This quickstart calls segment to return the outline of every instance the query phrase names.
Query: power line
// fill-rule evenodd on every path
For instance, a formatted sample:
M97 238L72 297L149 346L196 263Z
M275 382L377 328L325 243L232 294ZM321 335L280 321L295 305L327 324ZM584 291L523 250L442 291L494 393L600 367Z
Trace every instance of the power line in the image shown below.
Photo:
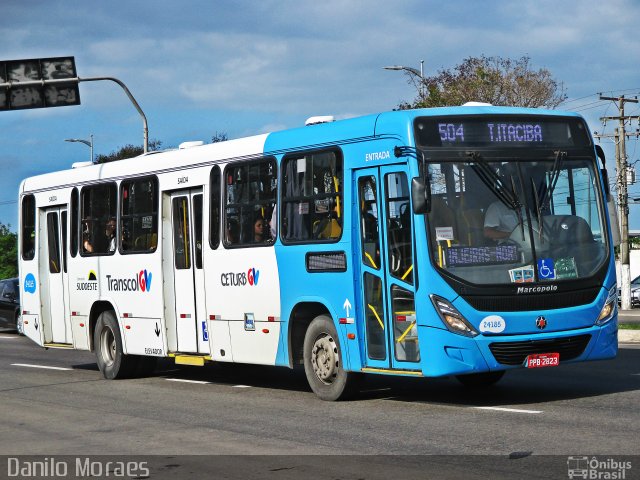
M608 97L600 95L600 99L615 102L619 111L617 116L603 116L600 120L606 124L606 120L616 120L620 123L613 134L595 134L596 137L613 137L615 141L616 166L620 219L620 235L621 239L620 246L621 282L621 309L630 309L630 261L629 257L628 222L629 206L628 199L626 138L638 137L640 133L637 129L635 133L626 133L626 121L640 121L640 117L625 115L625 103L639 104L638 98L627 98L623 95L616 97Z

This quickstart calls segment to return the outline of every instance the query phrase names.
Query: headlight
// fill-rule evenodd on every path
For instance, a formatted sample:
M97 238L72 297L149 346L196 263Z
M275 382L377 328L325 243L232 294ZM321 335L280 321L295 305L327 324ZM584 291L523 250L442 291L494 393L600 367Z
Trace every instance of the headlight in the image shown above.
M617 288L615 284L609 291L607 299L595 323L595 324L600 326L605 324L611 320L616 313L617 303Z
M447 328L449 330L454 333L466 336L473 337L477 336L478 334L477 330L466 320L450 302L436 295L431 295L430 297L441 319Z

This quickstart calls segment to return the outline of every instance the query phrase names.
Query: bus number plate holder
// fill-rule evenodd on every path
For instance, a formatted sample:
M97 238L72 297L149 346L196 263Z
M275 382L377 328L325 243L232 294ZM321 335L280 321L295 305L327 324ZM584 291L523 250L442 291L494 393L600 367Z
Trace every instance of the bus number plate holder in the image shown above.
M544 353L542 354L532 354L527 356L523 365L527 368L538 368L559 366L560 353Z

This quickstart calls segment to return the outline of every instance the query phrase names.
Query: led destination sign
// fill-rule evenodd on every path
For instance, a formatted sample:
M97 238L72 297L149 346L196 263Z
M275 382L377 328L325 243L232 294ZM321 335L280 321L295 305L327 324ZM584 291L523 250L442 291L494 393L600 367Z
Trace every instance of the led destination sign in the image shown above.
M416 120L416 135L419 145L431 147L496 147L521 146L539 147L552 146L556 147L589 146L590 142L583 122L579 119L574 118L558 119L548 119L544 117L527 117L502 116L498 117L454 117L436 118L424 117Z
M502 264L518 262L520 258L517 251L517 247L513 245L502 245L500 246L459 247L455 246L449 247L446 251L446 263L448 267L461 267L492 264Z

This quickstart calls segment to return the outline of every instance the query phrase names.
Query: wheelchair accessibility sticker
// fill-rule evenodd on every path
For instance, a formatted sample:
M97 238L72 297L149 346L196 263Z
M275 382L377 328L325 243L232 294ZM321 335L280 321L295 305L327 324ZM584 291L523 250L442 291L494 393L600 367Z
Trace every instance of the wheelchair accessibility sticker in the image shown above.
M553 259L549 258L546 258L537 260L538 275L541 280L556 279L556 274Z

